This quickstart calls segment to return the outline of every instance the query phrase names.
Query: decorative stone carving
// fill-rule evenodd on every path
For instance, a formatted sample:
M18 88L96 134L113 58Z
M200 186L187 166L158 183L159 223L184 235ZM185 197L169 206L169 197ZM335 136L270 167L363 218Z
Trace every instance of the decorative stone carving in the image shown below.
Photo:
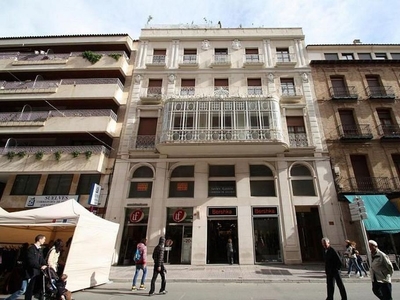
M138 74L134 76L134 80L135 84L139 84L140 83L142 79L142 75Z
M169 74L168 77L168 82L171 83L171 84L175 82L176 76L175 74Z
M268 76L269 83L270 82L272 82L273 84L274 80L274 74L273 73L269 73Z
M235 39L232 43L232 47L234 50L238 50L241 49L241 42L237 39Z
M202 50L208 50L210 47L210 42L208 40L204 40L203 42L202 40L202 47L201 45Z
M308 82L308 77L307 73L303 72L305 73L302 73L301 75L303 82Z

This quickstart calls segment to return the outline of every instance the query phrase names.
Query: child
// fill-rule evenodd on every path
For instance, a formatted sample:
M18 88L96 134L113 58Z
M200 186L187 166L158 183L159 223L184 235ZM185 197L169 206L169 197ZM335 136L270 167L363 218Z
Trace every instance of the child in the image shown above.
M359 264L360 268L365 274L366 277L368 277L367 271L365 269L363 264L363 260L361 256L360 255L358 250L355 250L356 257L357 259L357 263Z
M60 300L71 300L72 298L72 293L66 289L66 285L67 281L65 280L69 277L65 274L62 274L59 279L56 283L57 291L57 299Z

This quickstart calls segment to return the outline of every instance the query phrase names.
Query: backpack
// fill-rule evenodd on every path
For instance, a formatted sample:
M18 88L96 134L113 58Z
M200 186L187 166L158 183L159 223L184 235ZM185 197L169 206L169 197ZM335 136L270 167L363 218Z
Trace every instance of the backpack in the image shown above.
M142 256L142 254L139 248L138 247L135 253L134 258L135 263L139 262L141 260Z
M356 250L353 246L352 249L351 255L352 253L352 255L356 254Z

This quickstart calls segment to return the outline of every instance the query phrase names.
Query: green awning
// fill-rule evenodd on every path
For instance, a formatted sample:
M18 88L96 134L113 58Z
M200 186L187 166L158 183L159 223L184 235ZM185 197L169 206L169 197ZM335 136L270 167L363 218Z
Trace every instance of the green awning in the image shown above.
M384 195L345 195L347 200L352 203L356 196L360 197L364 202L368 218L364 222L367 231L378 233L387 233L394 234L400 232L400 214L395 205L391 203L389 199Z

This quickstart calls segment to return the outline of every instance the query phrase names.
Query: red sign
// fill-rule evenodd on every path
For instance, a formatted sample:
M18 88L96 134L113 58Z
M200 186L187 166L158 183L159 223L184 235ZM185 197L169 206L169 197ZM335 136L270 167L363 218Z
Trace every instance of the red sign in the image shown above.
M277 215L278 213L277 207L253 207L253 215Z
M188 183L186 182L178 182L177 185L177 191L187 191L188 189Z
M185 211L182 209L177 209L173 214L173 216L172 217L175 222L181 222L185 219L187 215Z
M138 183L137 186L137 191L139 191L144 192L148 190L148 183Z
M144 217L144 212L142 210L138 209L136 210L135 210L131 213L129 218L131 223L137 223L141 221Z

